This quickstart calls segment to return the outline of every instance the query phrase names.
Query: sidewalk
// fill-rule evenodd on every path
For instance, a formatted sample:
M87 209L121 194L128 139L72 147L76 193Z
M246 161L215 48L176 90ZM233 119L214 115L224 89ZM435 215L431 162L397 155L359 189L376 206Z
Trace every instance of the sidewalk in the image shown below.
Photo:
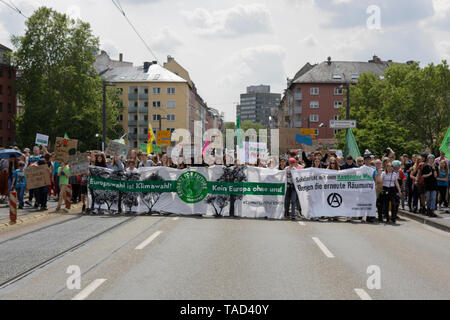
M411 219L415 220L419 222L439 229L450 233L450 207L443 210L435 210L436 218L429 217L423 214L409 212L406 205L405 210L399 209L399 214Z

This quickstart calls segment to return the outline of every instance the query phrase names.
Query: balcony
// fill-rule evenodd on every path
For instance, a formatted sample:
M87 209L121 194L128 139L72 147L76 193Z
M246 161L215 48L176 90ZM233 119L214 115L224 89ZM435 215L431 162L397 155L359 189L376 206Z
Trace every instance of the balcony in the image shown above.
M131 107L128 107L128 113L137 113L137 107L133 106L129 106Z
M135 120L128 120L128 126L136 126L137 125L137 121Z
M294 99L297 100L302 100L302 93L294 93Z
M139 134L139 140L142 141L147 141L148 137L148 135L146 134Z
M147 127L148 125L148 120L140 120L139 122L139 126L142 127Z
M149 99L148 93L140 93L139 96L139 100L148 100L148 97Z
M128 139L135 140L137 139L137 134L135 133L129 133L128 135Z
M302 107L300 106L301 107L296 106L295 108L294 106L294 113L297 114L301 114L302 112Z
M148 114L148 107L142 106L140 106L139 109L139 113L146 114Z
M128 96L128 100L138 100L138 94L136 93L129 93Z

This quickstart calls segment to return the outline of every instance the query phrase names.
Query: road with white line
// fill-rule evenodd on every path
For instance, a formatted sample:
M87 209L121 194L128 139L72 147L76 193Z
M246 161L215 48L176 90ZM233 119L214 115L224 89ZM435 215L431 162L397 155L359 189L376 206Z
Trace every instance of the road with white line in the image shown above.
M41 224L11 233L0 232L0 299L53 299L74 300L97 299L251 299L352 299L356 300L407 299L450 299L450 234L403 218L395 225L361 223L357 221L347 222L285 221L198 217L150 216L106 216L75 216L50 218ZM79 278L73 270L80 270Z

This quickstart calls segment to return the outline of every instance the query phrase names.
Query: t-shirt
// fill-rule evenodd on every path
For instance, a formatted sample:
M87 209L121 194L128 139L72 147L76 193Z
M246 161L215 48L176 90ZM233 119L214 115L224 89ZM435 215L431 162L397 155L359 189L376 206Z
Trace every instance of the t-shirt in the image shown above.
M128 168L126 169L126 173L137 173L138 171L138 169L136 168L132 169Z
M52 174L55 175L57 175L58 171L58 170L61 166L62 165L58 162L54 162L53 165L53 170Z
M40 158L43 156L39 155L37 156L33 155L29 157L28 165L29 163L29 165L33 163L37 162L42 159Z
M18 170L15 170L12 177L16 179L15 182L15 187L17 188L21 188L26 186L26 179L25 175L24 170L16 169Z
M447 180L448 181L437 180L437 185L440 186L448 186L449 178L450 180L450 174ZM445 178L447 173L445 170L441 170L440 173L440 178Z
M383 187L395 187L395 180L399 179L398 178L398 174L394 172L390 173L382 172L381 177L383 180Z
M425 190L430 191L437 190L437 181L434 175L434 173L436 169L433 167L427 164L423 167L422 172L422 176L427 174L432 173L430 177L424 178L424 184Z
M81 180L80 185L83 186L87 186L88 184L88 176L87 174L83 174L82 176L81 174Z
M287 183L289 184L293 184L293 180L291 170L297 170L296 169L295 167L291 167L293 168L291 169L289 166L285 168L287 177Z
M141 161L140 161L138 166L139 168L144 167L152 167L154 166L154 162L152 160L148 160L144 163Z
M68 185L69 183L70 170L68 166L66 166L65 168L64 166L64 170L65 171L61 172L63 168L61 168L63 167L58 168L58 173L62 172L61 173L59 177L59 184L62 185Z

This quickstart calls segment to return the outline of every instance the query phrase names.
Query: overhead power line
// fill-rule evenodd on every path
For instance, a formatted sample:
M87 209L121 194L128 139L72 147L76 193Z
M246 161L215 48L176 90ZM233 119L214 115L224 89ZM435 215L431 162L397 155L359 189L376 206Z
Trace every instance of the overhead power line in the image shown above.
M144 39L137 30L126 14L121 5L119 0L112 0L113 3L120 12L123 15L134 31L144 44L148 51L151 53L158 63L159 65L159 61L157 57L151 49L150 47Z
M0 1L0 2L4 4L8 7L14 11L18 13L27 19L28 19L28 17L22 13L22 12L18 7L14 5L14 3L10 0L10 3L5 2L7 1L1 0Z

